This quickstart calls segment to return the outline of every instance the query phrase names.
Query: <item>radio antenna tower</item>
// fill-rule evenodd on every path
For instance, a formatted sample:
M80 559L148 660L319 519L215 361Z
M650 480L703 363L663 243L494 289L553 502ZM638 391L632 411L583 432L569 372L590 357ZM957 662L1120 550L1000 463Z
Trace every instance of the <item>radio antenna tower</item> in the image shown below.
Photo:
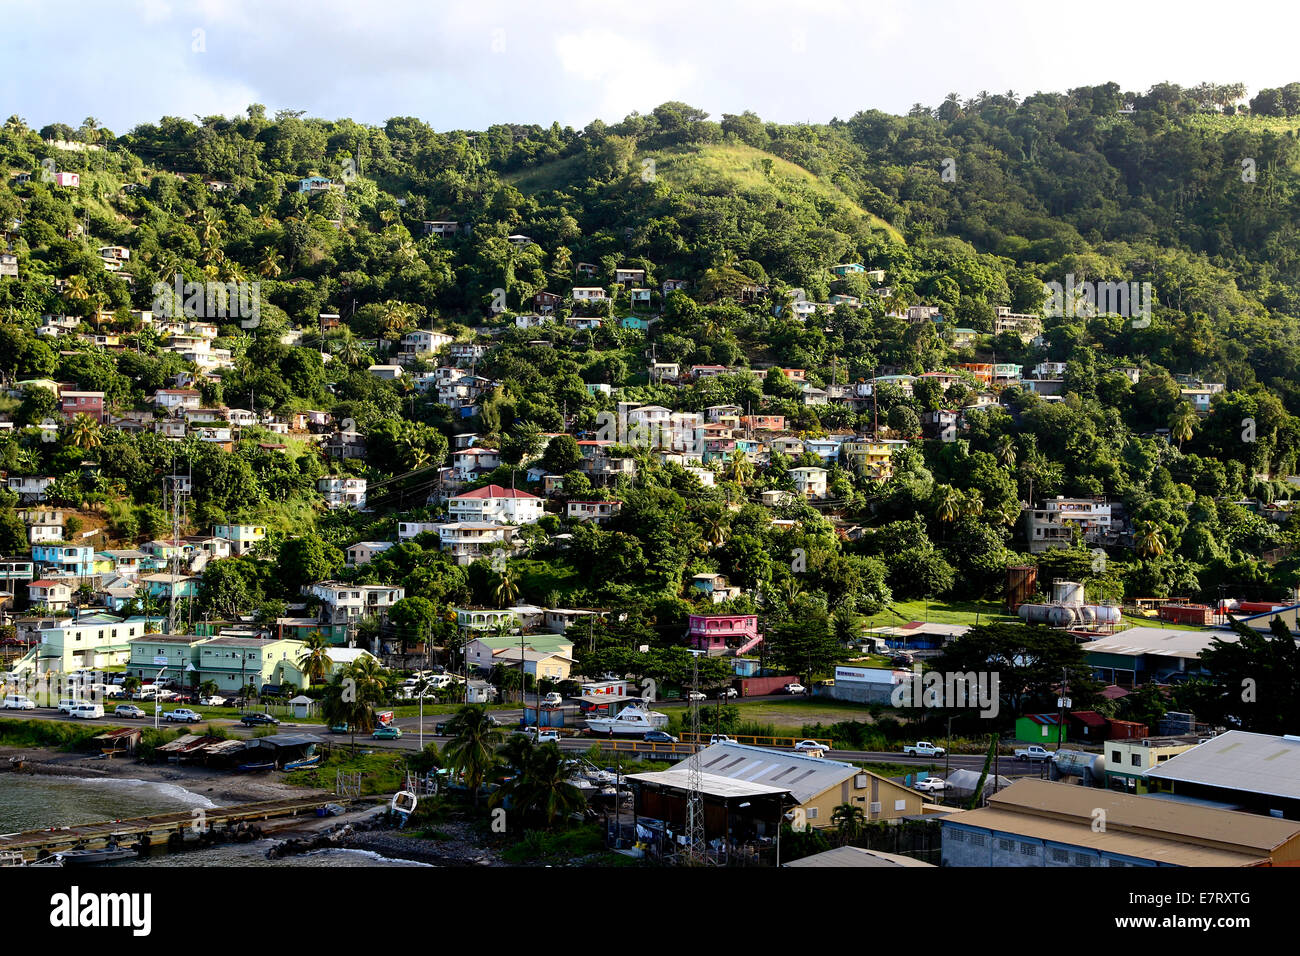
M694 656L692 668L692 693L690 703L692 738L694 742L694 749L688 763L687 826L687 849L688 859L691 864L701 864L707 862L707 848L704 823L704 806L700 765L700 735L698 685L698 656Z

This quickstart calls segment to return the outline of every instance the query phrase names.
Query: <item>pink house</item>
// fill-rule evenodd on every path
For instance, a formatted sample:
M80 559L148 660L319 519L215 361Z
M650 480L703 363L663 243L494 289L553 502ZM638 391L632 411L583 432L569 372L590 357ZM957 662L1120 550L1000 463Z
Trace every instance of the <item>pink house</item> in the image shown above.
M739 655L749 652L763 640L762 635L758 631L758 615L746 614L690 614L688 618L688 637L693 648L705 650L710 655L732 654Z

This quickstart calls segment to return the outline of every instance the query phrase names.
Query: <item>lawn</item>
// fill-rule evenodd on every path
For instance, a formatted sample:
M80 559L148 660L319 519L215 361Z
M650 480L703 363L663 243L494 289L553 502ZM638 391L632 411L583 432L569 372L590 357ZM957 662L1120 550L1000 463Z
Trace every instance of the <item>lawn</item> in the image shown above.
M897 626L915 621L935 623L971 625L1001 621L1019 621L1018 617L1008 615L1000 602L990 601L973 601L916 600L896 602L884 612L868 616L869 626L878 627Z
M819 698L811 701L804 699L748 701L736 701L729 704L739 710L741 723L771 724L784 729L789 729L796 735L805 724L822 723L828 724L851 720L872 723L872 718L865 705ZM664 713L687 710L685 703L656 704ZM703 705L701 711L701 725L707 726L706 711Z

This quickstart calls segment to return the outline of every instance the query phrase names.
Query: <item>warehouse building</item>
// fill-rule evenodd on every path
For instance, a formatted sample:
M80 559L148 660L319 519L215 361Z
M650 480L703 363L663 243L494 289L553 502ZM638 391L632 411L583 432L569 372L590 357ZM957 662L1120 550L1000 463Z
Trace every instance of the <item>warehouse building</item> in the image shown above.
M942 820L942 863L946 866L979 867L1244 867L1300 864L1300 823L1146 796L1137 796L1043 780L1022 779L990 798L986 808L951 814Z

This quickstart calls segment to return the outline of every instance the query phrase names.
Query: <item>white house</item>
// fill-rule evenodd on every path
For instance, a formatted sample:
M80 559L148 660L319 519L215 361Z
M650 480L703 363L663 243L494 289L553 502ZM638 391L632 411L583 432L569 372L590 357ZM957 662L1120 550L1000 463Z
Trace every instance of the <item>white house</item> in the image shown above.
M460 522L493 522L505 524L529 524L537 522L543 515L543 499L528 492L505 488L499 485L492 484L487 486L457 495L449 500L449 513L454 520Z
M318 488L330 510L345 508L355 508L363 511L366 506L367 480L362 478L346 477L323 477L318 480Z
M796 491L807 498L825 498L827 494L827 469L816 467L799 467L790 469L788 473L795 485Z

